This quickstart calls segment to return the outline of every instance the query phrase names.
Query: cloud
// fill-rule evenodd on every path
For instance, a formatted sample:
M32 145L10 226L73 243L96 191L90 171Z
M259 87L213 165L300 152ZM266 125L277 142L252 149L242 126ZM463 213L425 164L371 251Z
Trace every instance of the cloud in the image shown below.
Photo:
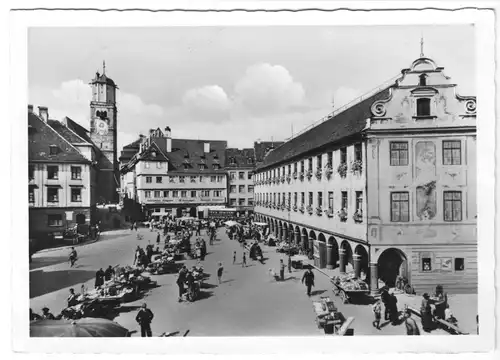
M231 102L223 88L217 85L210 85L192 89L186 91L182 99L182 105L186 112L194 118L203 117L206 121L215 122L221 122L228 119L228 113L232 106Z
M249 67L242 78L237 81L234 88L235 96L235 100L238 105L243 107L251 113L256 114L277 113L303 104L305 99L305 92L301 83L295 81L287 69L282 66L264 63L254 65Z

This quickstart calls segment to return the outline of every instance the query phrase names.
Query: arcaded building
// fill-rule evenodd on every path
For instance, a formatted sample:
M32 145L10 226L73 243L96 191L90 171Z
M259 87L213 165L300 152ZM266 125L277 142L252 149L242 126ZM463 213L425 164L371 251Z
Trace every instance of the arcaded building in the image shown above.
M351 269L359 275L362 271L368 274L372 291L377 290L379 278L392 287L398 275L407 278L418 293L431 291L438 283L455 293L477 292L476 127L476 97L456 94L456 86L431 59L421 57L404 70L399 78L327 116L320 124L297 136L270 152L255 172L255 197L257 218L270 224L271 230L280 238L295 242L308 250L316 265L345 272Z

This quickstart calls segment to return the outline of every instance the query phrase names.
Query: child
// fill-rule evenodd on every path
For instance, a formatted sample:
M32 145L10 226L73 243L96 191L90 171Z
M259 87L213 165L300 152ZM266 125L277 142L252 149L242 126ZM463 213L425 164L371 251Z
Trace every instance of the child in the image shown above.
M448 304L446 304L445 313L445 321L446 321L454 325L456 325L458 321L457 320L454 316Z
M380 330L381 311L381 300L377 300L375 304L374 304L372 308L375 318L375 319L372 324L376 329Z
M233 266L235 264L236 260L236 251L234 251L233 256Z
M242 267L246 267L246 254L247 253L243 252Z
M223 273L223 269L222 262L219 262L219 266L217 270L218 283L219 285L223 282L221 280Z

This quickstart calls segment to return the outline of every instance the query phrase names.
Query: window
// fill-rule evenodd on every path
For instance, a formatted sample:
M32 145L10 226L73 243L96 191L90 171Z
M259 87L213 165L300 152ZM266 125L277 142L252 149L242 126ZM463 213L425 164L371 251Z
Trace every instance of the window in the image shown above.
M203 176L199 176L199 182L202 183L203 183L203 179L204 177Z
M301 172L304 172L304 162L303 159L300 163Z
M343 209L347 210L348 208L348 196L347 191L342 191L341 194L341 205Z
M145 168L148 169L150 168L150 163L149 162L145 162Z
M308 195L308 205L311 206L313 205L313 192L309 192Z
M294 206L298 205L297 204L298 197L298 193L296 192L294 192Z
M444 191L444 221L462 221L462 193L459 191Z
M58 178L58 166L47 166L47 170L48 178L49 179L57 180Z
M57 203L58 201L58 191L59 189L55 187L48 187L47 190L47 196L48 202L53 203Z
M347 161L347 149L344 147L340 149L340 162L342 163L346 163Z
M443 165L461 165L461 140L454 140L452 141L443 141Z
M162 163L160 162L156 162L158 170L159 169L163 168L162 167Z
M356 144L355 143L354 148L355 161L362 161L362 145L360 144Z
M423 272L428 272L432 271L432 259L428 257L425 257L421 258L421 264L422 268L421 268Z
M391 222L409 222L409 192L391 192Z
M253 206L254 204L254 200L252 198L248 198L248 206Z
M239 180L244 180L245 178L245 173L243 172L239 172Z
M147 176L146 179L146 183L152 183L152 177L151 176Z
M35 169L33 165L29 165L29 180L33 180L34 178L34 173Z
M179 194L178 196L178 190L173 190L172 193L172 197L174 198L178 198Z
M165 191L163 191L163 196L164 198L168 198L169 196L169 191L167 190Z
M29 189L29 203L33 203L35 202L34 189L35 188L31 187Z
M161 212L161 208L154 208L154 212L156 213L160 213Z
M287 205L290 206L291 204L291 192L289 192L288 195L288 201Z
M248 191L249 193L253 193L254 189L254 186L252 185L248 185Z
M294 172L297 172L297 165L298 167L297 163L294 163Z
M251 171L250 170L247 174L247 178L248 180L252 180L252 175L253 175Z
M169 209L168 208L164 208L164 212L167 213L169 212Z
M420 98L416 100L417 104L417 116L422 116L422 117L426 116L430 116L430 99L428 98Z
M356 200L356 210L362 210L363 202L363 192L361 191L357 191L355 192Z
M317 157L317 168L322 168L322 157L323 156L319 155Z
M159 191L154 191L154 198L160 198L161 194L161 192Z
M455 258L454 261L454 267L455 271L464 271L464 258Z
M157 176L156 179L156 183L162 183L162 177L161 176Z
M151 191L147 190L145 192L145 198L150 198L151 196Z
M390 162L391 166L407 166L408 164L408 142L391 142L390 145Z
M220 164L213 164L213 169L215 170L219 170L220 168Z
M327 155L327 165L332 166L333 162L333 152L328 152Z
M301 192L301 204L304 205L305 203L305 192Z
M245 199L243 198L241 199L239 199L239 204L240 206L244 206L245 204Z
M62 226L62 215L60 214L49 214L48 217L48 226Z
M239 193L245 193L245 186L243 185L239 185L238 190Z
M318 192L317 197L317 202L318 200L317 205L318 207L322 207L323 203L323 192Z
M236 199L230 199L230 205L232 206L236 206Z
M71 201L74 202L80 202L82 201L81 194L81 189L79 188L72 188L71 191Z
M197 192L195 191L191 191L191 196L192 198L196 198L197 196Z
M181 198L186 198L187 196L187 191L186 190L182 190L181 193Z
M79 167L71 166L71 179L74 180L81 180L81 167Z
M236 185L230 185L230 193L236 193Z
M211 176L210 179L211 182L214 183L215 183L217 178L215 177L217 176Z
M235 180L236 178L236 172L230 172L230 180Z
M308 160L308 170L311 171L312 171L313 165L313 160L314 159L310 158Z
M203 197L209 197L210 195L210 190L202 190L201 195Z
M214 190L214 197L221 197L222 191L220 190Z
M217 183L221 183L223 181L224 177L224 176L219 175L218 177L217 175Z
M179 176L179 182L181 183L185 183L185 176Z
M328 207L329 209L333 209L334 205L334 204L333 200L334 202L333 192L329 191L331 192L328 192Z
M419 86L426 86L426 79L427 75L425 74L421 74L419 77Z
M286 193L282 193L282 204L285 205L286 201Z
M289 164L288 167L288 173L286 174L291 175L291 164Z
M276 204L276 193L273 193L273 204Z
M56 145L50 145L49 147L49 151L50 155L57 155L58 149Z
M201 170L201 171L206 169L207 168L205 164L200 164L199 166L199 170Z
M196 176L190 176L190 181L191 183L195 183L196 181Z
M248 164L253 164L253 159L252 158L248 158L247 161Z

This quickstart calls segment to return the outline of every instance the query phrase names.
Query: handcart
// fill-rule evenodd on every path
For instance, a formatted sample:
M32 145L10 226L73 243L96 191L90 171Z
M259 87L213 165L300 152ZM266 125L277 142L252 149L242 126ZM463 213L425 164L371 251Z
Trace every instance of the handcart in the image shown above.
M344 304L351 303L353 300L358 299L363 296L368 296L370 291L368 284L364 281L358 278L354 277L354 274L349 274L345 275L337 276L331 279L332 284L334 285L333 290L335 296L340 296Z
M330 334L343 336L349 333L353 333L352 329L348 329L354 320L354 317L345 318L343 314L336 308L333 301L328 297L321 297L319 301L313 301L313 308L316 314L316 322L319 329L323 329L326 334Z

